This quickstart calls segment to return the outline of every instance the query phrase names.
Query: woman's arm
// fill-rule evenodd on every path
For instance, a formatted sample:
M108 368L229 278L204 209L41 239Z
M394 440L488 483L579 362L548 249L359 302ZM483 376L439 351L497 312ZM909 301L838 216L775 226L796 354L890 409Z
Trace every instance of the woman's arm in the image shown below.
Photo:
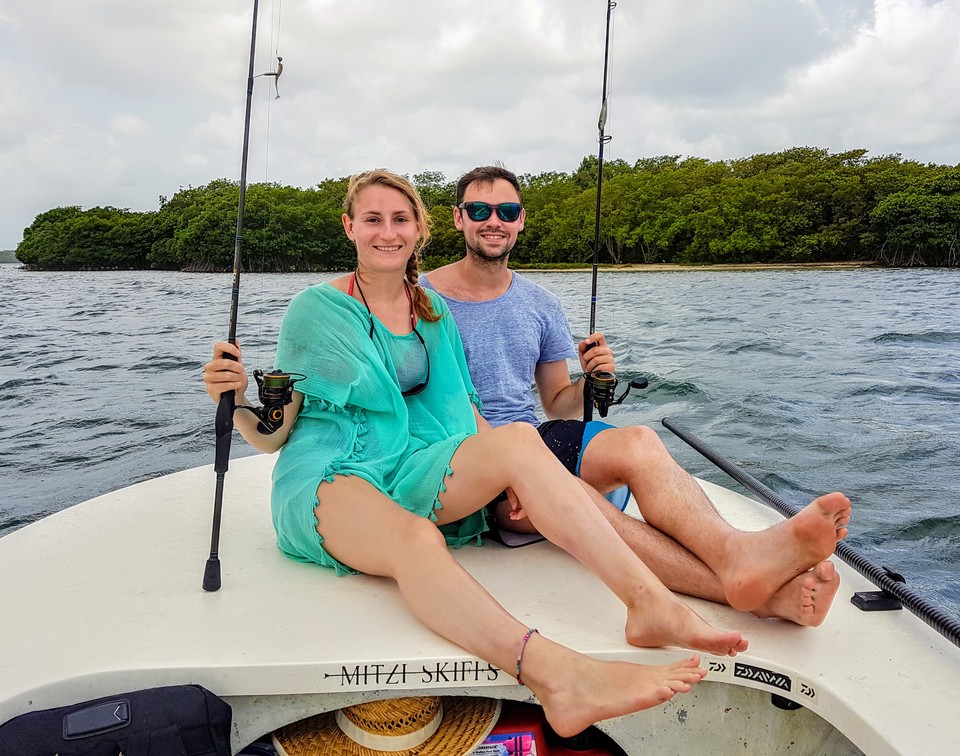
M238 346L225 342L217 342L214 346L214 358L204 366L204 381L207 393L215 403L219 403L220 397L225 391L234 390L237 409L234 414L234 426L248 443L261 452L272 453L280 449L287 439L298 414L302 406L303 396L300 392L293 391L293 401L285 407L283 424L274 434L261 434L257 429L259 418L252 412L239 408L245 406L254 406L245 396L249 383L241 358L241 352ZM234 355L234 360L224 355Z

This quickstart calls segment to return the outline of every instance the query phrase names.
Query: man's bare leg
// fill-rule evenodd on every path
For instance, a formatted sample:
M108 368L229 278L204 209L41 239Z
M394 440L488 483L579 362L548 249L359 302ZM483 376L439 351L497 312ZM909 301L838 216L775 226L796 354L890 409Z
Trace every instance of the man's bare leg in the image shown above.
M591 486L581 480L581 484L618 534L665 585L673 591L727 605L727 600L720 578L697 556L669 536L643 521L622 512ZM758 617L783 619L807 626L819 626L826 617L839 585L839 577L831 563L827 574L827 569L802 573L779 588L766 603L750 611ZM502 502L496 510L495 519L501 529L524 533L537 533L529 519L511 520L509 502Z
M581 477L604 492L625 484L630 486L643 517L650 526L672 537L700 559L720 581L726 601L735 608L748 611L767 606L782 587L826 559L833 552L836 542L846 536L850 515L850 503L842 494L836 493L818 498L790 520L763 531L747 532L736 530L721 517L695 480L674 461L654 431L641 425L602 431L596 435L583 455ZM833 601L829 591L818 591L818 605Z
M673 539L646 523L622 512L590 486L585 485L588 491L592 491L595 502L627 544L638 554L663 583L673 591L723 604L727 601L720 578L699 558ZM817 627L824 621L839 587L840 578L832 562L826 560L782 585L767 602L750 611L757 617L785 619L804 626Z
M780 588L768 602L752 611L754 615L763 618L777 618L788 619L798 624L811 627L818 627L824 620L840 585L840 577L831 561L825 560L810 570L796 577Z
M617 533L671 591L726 604L726 599L721 582L714 572L699 558L671 537L644 522L621 511L595 489L584 481L580 480L581 485ZM497 506L494 516L498 529L530 534L538 532L528 518L517 520L510 518L511 508L508 501L503 501Z

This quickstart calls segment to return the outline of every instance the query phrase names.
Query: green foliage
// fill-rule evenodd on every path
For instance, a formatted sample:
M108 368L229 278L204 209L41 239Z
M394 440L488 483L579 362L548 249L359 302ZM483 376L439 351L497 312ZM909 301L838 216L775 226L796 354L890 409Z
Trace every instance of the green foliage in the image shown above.
M833 154L822 148L798 147L726 162L671 155L642 158L631 165L622 160L604 161L597 258L600 264L657 263L704 264L870 260L893 265L957 265L960 249L960 166L923 165L892 154L870 159L862 148ZM15 252L22 262L37 269L153 269L230 271L235 257L239 185L221 178L204 186L183 188L170 198L161 197L158 210L140 213L109 207L59 207L37 215ZM284 271L340 270L354 267L354 250L341 229L342 201L349 178L336 178L302 189L276 184L253 184L246 191L240 262L245 270ZM555 172L520 175L527 224L510 258L518 266L554 266L590 264L597 235L597 157L589 156L570 174ZM424 252L426 269L448 263L463 255L463 239L452 223L456 184L437 171L424 171L413 176L432 218L432 240Z
M24 231L24 236L16 251L18 258L25 264L36 268L58 270L138 269L146 268L146 252L154 242L156 233L152 216L147 213L137 213L110 207L95 207L83 212L74 206L53 209L37 216L33 224Z
M448 182L443 173L435 171L426 171L414 175L412 181L429 211L438 206L455 204L456 196L456 182Z
M920 182L887 196L879 202L870 215L872 226L869 236L880 248L880 261L892 265L923 265L956 266L960 257L960 167L933 173Z
M431 223L431 238L423 253L425 262L429 260L429 267L433 268L454 261L463 255L464 249L463 238L455 226L453 220L453 213L455 198L455 194L448 204L436 205L430 209Z

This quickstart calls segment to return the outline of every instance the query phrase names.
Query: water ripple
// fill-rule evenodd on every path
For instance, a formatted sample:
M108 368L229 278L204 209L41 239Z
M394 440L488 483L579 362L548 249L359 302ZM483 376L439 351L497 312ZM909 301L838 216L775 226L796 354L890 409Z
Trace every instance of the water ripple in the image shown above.
M908 333L891 332L881 334L872 338L872 342L879 344L929 345L954 344L960 343L960 331L926 331L928 332Z
M607 420L616 424L644 423L658 429L671 452L691 472L721 485L738 486L659 425L663 416L671 416L793 503L801 504L824 492L843 489L855 504L850 540L877 564L888 564L960 616L960 535L955 492L960 491L960 374L955 302L960 301L960 271L866 270L626 273L601 277L596 322L615 349L622 391L631 378L644 376L650 384L610 411ZM0 308L5 313L0 341L0 391L5 399L0 440L0 535L106 491L178 470L213 463L215 407L201 388L200 369L210 356L212 342L226 335L233 277L144 271L133 273L36 273L0 266ZM286 303L299 290L330 275L252 275L241 299L238 334L249 368L272 368L277 330ZM574 334L588 334L590 273L529 273L563 300ZM240 440L232 446L235 458L253 452Z

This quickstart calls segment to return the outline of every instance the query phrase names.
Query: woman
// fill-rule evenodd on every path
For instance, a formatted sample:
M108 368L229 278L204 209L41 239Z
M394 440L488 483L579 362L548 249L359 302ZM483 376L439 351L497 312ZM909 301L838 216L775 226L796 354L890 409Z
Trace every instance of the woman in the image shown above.
M393 578L412 612L437 633L501 669L512 670L536 694L553 728L562 735L572 735L597 721L657 705L704 678L697 654L667 666L597 661L553 642L517 621L452 558L446 545L480 541L484 505L506 489L516 510L543 527L542 534L593 570L627 606L627 640L639 646L679 645L731 656L747 647L739 633L716 631L672 595L628 548L597 509L583 500L587 495L525 423L492 428L481 417L456 328L441 298L417 285L419 252L429 237L429 215L412 184L387 171L372 171L352 178L344 203L343 227L357 249L357 271L300 292L290 304L280 330L276 366L303 374L281 428L273 435L259 435L253 413L237 412L236 427L252 446L267 453L283 448L275 466L272 509L280 547L290 557L333 567L339 574L354 571ZM246 404L247 380L237 347L220 342L205 370L206 390L216 402L223 391L234 390L238 404Z

